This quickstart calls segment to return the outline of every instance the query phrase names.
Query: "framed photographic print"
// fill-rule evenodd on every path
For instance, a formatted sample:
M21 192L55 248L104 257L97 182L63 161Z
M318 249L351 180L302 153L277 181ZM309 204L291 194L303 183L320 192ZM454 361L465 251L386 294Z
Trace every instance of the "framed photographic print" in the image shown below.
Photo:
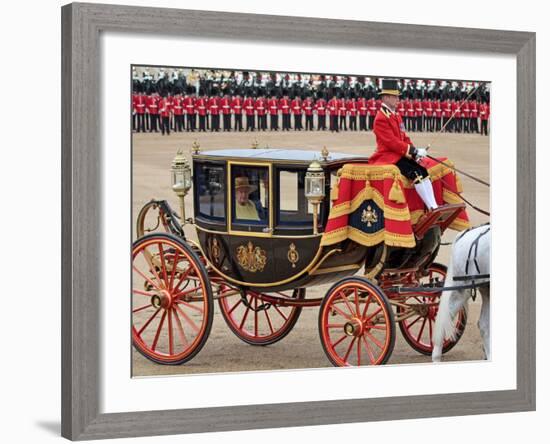
M306 18L72 3L62 8L63 40L63 391L62 434L69 439L92 439L532 410L535 405L534 193L535 35L530 33L421 26Z

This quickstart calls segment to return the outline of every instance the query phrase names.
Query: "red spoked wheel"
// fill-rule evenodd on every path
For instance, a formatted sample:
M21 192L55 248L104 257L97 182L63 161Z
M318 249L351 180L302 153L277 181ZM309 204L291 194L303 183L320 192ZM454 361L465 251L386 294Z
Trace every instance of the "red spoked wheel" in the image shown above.
M322 346L329 360L336 366L347 366L378 365L386 363L390 357L395 343L395 329L393 312L386 296L381 289L366 279L359 277L350 277L342 280L333 285L324 298L320 308L319 319L319 329Z
M187 244L173 235L157 233L147 235L134 242L132 256L132 341L137 350L147 358L158 363L175 365L185 363L194 357L204 345L210 332L213 318L213 294L206 270L199 258Z
M400 329L406 341L413 349L422 354L427 355L431 355L433 350L433 331L438 310L441 292L426 292L407 295L403 302L409 307L407 308L397 305L397 315L398 319L403 316L411 315L398 322ZM447 272L447 267L442 264L434 263L427 268L427 274L420 279L419 285L432 284L439 282L444 283ZM467 319L467 313L465 309L461 309L456 317L456 330L457 332L455 340L446 340L443 345L442 353L445 353L452 349L458 342L463 334L466 327Z
M252 345L269 345L277 342L284 338L294 327L301 313L302 308L282 305L275 301L274 297L283 297L295 299L305 299L305 289L295 289L289 292L258 293L250 290L233 296L219 298L219 305L223 316L227 324L236 336L245 342Z

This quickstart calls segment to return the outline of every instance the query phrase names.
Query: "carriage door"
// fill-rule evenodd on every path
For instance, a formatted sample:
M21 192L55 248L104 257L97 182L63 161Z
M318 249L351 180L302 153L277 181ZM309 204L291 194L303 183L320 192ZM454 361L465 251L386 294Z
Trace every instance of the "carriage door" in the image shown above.
M244 234L261 237L270 237L272 232L271 203L272 198L270 190L271 176L271 168L269 164L238 164L230 162L229 168L228 182L230 209L230 233L235 234Z
M230 230L229 242L233 253L234 270L238 270L238 280L253 283L270 282L273 273L272 236L272 219L271 165L264 163L237 163L229 162L228 187L229 216Z

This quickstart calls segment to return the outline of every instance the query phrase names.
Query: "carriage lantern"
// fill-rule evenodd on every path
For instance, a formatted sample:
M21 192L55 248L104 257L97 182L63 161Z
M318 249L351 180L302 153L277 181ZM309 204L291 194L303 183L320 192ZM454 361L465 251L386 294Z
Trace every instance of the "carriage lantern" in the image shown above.
M317 220L318 218L318 208L325 196L325 176L324 171L318 161L314 160L308 167L305 177L305 195L309 202L313 207L313 222L314 234L318 234Z
M183 150L179 150L173 160L171 169L172 177L172 188L180 200L180 208L182 225L186 223L185 214L185 207L184 200L192 185L191 168L189 163L183 154Z

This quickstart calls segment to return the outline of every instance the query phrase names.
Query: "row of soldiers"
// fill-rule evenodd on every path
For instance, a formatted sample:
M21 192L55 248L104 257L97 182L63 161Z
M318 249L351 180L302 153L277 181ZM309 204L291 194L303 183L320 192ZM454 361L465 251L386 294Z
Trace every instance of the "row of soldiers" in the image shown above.
M169 93L159 94L155 92L146 96L142 91L132 94L133 128L136 132L160 132L169 136L171 130L175 132L202 132L270 130L274 131L329 130L334 132L350 130L368 131L372 130L375 116L381 105L380 99L353 96L347 99L340 94L327 100L324 95L289 98L287 93L280 98L249 95L212 95L177 94L173 96ZM478 99L454 100L410 99L406 98L398 103L396 110L401 116L406 130L410 132L430 132L441 131L461 133L480 133L488 136L488 125L490 110L489 104Z

